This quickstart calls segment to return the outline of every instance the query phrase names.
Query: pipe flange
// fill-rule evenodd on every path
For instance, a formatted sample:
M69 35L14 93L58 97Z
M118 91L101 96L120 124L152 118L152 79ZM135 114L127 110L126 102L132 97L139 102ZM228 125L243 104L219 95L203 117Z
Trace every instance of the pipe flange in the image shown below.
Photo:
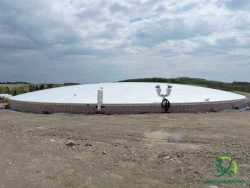
M164 112L168 112L170 107L171 107L171 102L170 104L169 100L165 99L163 99L161 103L161 107L166 111Z

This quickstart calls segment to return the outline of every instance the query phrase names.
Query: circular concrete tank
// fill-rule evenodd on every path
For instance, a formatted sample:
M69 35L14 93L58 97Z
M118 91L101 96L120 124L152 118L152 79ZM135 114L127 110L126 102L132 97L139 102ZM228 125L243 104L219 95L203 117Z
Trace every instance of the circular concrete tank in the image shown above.
M122 114L145 113L160 113L165 111L161 106L162 99L157 94L155 88L156 85L160 85L163 90L167 87L167 83L141 83L131 82L127 83L106 83L90 84L69 86L43 90L10 97L10 105L11 109L24 112L47 113L72 113L95 114L97 111L97 90L103 87L103 96L102 113L107 114ZM169 84L173 86L171 94L167 99L171 102L170 112L204 112L237 108L246 106L245 96L229 92L201 87L177 84Z

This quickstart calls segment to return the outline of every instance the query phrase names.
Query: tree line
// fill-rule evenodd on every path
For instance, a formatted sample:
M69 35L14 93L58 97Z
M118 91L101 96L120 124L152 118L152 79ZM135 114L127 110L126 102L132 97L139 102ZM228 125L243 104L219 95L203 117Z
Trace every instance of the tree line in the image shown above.
M171 83L181 84L194 85L206 87L223 90L228 91L235 91L246 92L250 93L250 82L237 82L235 81L231 83L215 81L208 80L204 79L196 78L185 77L173 78L158 78L154 77L156 78L143 78L133 79L123 80L120 82L152 82Z
M17 95L29 92L37 91L47 89L64 86L75 85L79 84L77 83L73 83L55 84L32 84L24 82L6 82L4 83L0 83L0 94L9 94L14 96Z

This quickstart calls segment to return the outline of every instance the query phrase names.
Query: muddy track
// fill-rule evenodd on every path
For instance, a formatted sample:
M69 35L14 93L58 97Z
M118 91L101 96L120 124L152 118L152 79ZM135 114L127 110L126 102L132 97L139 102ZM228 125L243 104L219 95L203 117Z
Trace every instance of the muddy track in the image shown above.
M249 182L250 166L250 111L232 111L215 113L193 114L154 114L132 115L112 115L108 116L98 115L75 115L63 114L43 115L14 112L1 109L0 114L0 174L0 187L119 187L209 187L203 182L207 179L214 179L216 157L223 155L231 156L236 160L239 169L237 174L234 178L247 180L246 186L250 186ZM226 185L222 187L235 187L235 185ZM244 185L236 185L239 187Z

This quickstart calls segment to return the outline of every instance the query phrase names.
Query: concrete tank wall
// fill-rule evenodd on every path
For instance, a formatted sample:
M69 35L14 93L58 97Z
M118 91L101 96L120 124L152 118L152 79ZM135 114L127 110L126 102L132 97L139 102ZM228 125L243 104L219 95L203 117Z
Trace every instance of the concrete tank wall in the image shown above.
M12 110L24 112L42 113L46 114L55 113L66 113L89 114L96 114L96 110L97 106L93 104L89 105L87 104L75 104L53 103L43 103L29 102L25 102L10 100L10 107ZM246 107L247 105L245 100L233 100L235 101L217 102L190 103L181 103L171 104L169 112L172 113L192 113L205 112L225 110L230 110L236 107ZM127 105L121 104L122 105L116 104L117 105L111 104L104 104L102 108L102 114L129 114L152 113L163 113L164 111L159 104L131 104Z

